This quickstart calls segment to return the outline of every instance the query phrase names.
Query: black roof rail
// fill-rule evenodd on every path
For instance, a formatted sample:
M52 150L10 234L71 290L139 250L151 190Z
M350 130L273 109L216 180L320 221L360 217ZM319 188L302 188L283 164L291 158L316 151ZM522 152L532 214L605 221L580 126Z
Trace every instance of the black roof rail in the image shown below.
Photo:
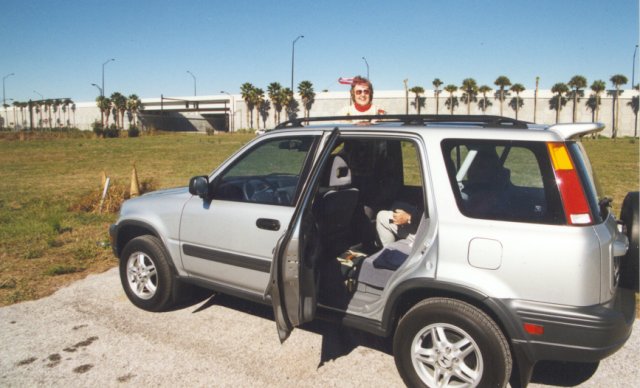
M339 121L350 122L348 121L374 120L385 123L394 122L400 122L404 125L425 125L429 123L457 123L478 124L485 128L512 128L527 129L529 123L511 118L501 116L487 115L406 115L392 114L390 115L374 115L352 116L332 116L320 117L298 118L278 124L274 129L278 129L304 127L304 123L315 122L332 122Z

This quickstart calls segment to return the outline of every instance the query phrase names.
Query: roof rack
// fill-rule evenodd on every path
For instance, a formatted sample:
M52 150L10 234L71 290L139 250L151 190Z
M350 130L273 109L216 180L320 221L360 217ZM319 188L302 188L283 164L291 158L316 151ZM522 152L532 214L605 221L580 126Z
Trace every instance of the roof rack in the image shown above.
M405 125L425 125L431 123L455 123L476 124L486 128L513 128L526 129L530 123L506 117L490 115L364 115L362 116L337 116L298 118L281 123L273 129L278 129L304 127L304 123L313 122L331 122L340 121L347 122L356 120L359 121L374 120L385 123L394 122L399 122Z

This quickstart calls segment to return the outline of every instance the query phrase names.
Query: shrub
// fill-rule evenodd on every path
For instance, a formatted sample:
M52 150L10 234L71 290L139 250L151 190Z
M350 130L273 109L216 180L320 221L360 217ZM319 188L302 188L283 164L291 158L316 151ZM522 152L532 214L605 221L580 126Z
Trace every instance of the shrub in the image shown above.
M131 126L128 131L128 137L132 138L133 137L137 137L140 135L140 131L138 127L136 126Z
M97 137L103 137L104 135L104 129L103 124L97 121L94 121L91 126L93 131Z
M115 124L112 124L109 128L104 130L104 137L107 138L118 138L120 135L120 131Z

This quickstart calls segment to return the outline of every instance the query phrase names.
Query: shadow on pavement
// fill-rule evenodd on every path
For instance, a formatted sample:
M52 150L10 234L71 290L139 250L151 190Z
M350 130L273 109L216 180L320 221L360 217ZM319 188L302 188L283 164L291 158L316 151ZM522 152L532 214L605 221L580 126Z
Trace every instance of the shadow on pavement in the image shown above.
M338 323L319 319L305 324L300 329L322 336L322 343L320 359L318 367L329 361L335 360L348 354L359 346L365 347L383 352L392 355L391 339L380 337L354 329L342 326ZM183 307L192 307L206 299L203 304L196 308L192 313L197 313L215 305L224 307L265 319L274 321L273 336L277 335L272 307L223 294L217 294L205 291L203 295L208 295L208 299L199 297L198 302L189 304Z
M380 337L355 329L342 326L338 323L320 319L304 324L300 329L322 336L322 342L320 358L318 368L322 367L325 363L347 355L360 346L392 355L392 337L386 338ZM543 361L537 363L534 369L531 383L563 387L569 387L578 385L590 379L597 370L599 363L579 363ZM253 302L223 294L217 294L207 290L194 290L192 297L180 305L180 308L190 308L197 307L191 312L195 314L216 305L228 308L264 319L274 321L273 311L271 306ZM277 335L274 322L273 335Z
M589 363L565 362L541 361L536 364L531 381L533 383L564 387L570 387L578 385L587 381L594 375L598 368L599 362Z

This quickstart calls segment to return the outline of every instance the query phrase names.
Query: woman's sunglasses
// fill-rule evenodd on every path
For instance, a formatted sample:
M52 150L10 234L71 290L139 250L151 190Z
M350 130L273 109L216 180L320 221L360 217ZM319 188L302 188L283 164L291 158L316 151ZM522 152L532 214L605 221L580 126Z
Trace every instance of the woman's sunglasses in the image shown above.
M356 90L354 91L356 95L360 95L363 94L368 95L370 94L370 90L369 89L366 89L362 90Z

